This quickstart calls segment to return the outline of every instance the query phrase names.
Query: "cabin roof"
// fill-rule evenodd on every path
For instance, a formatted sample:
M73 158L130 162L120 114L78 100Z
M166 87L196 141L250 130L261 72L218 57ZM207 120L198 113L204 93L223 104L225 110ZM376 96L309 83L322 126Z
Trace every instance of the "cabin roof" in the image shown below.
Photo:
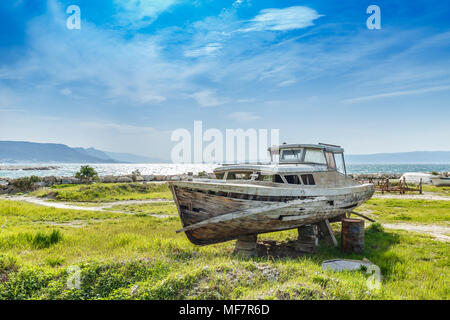
M237 171L253 171L264 172L269 174L286 173L296 173L311 172L328 171L327 166L318 164L268 164L264 165L252 164L242 164L224 165L220 167L214 169L214 172Z
M320 143L318 144L284 144L277 146L270 147L268 150L269 152L286 149L310 148L319 149L335 153L339 153L344 152L343 148L339 146Z

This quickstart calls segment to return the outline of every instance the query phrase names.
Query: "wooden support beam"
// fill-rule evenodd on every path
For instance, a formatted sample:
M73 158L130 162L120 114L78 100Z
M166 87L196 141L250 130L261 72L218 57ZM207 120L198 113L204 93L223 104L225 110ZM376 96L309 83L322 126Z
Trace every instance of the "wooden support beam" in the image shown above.
M326 241L330 244L336 247L338 244L331 227L328 219L322 221L317 225L319 225L320 233L325 241Z
M372 222L376 222L376 221L360 213L359 213L352 211L351 212L351 213L361 217L367 220Z
M235 246L234 254L239 254L246 257L251 257L256 255L257 237L257 235L251 235L249 236L242 236L237 239Z
M295 250L308 253L313 253L317 252L318 246L318 230L317 225L313 224L314 225L305 225L298 228L298 238L295 244Z

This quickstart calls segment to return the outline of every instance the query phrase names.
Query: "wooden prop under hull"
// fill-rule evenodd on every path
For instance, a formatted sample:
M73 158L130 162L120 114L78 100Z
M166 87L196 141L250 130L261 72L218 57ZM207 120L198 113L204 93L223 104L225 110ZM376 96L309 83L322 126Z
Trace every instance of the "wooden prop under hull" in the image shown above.
M335 192L325 196L319 195L299 196L292 200L272 201L265 201L240 199L235 195L231 197L196 188L195 185L172 183L170 185L183 226L184 227L176 232L184 232L190 241L197 245L205 245L223 242L235 239L242 236L292 229L307 224L317 223L326 219L332 219L344 215L370 198L373 193L373 187L359 188L352 192Z

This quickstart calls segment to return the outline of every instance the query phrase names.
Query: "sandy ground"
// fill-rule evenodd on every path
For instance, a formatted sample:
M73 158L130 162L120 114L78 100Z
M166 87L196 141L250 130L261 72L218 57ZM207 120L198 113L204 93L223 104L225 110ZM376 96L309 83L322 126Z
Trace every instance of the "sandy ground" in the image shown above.
M433 193L413 194L409 194L401 195L403 194L385 193L383 194L379 193L375 193L372 198L379 199L403 199L424 200L439 200L450 201L450 196L440 195L435 194Z
M450 233L450 227L446 226L438 225L424 225L408 224L404 223L400 224L390 224L384 223L382 224L385 228L390 229L403 230L407 231L416 232L429 235L433 237L437 240L444 242L450 242L450 236L448 236Z
M136 200L132 200L102 203L97 206L79 206L62 202L48 201L47 200L34 197L24 196L3 196L5 197L0 197L0 199L15 201L26 202L39 205L61 209L65 209L87 211L106 211L113 206L118 205L140 204L151 203L172 202L174 201L162 199ZM130 212L122 211L111 210L111 212L125 213L128 214L135 214ZM163 218L169 216L165 215L150 215L153 216ZM93 203L89 203L90 205Z

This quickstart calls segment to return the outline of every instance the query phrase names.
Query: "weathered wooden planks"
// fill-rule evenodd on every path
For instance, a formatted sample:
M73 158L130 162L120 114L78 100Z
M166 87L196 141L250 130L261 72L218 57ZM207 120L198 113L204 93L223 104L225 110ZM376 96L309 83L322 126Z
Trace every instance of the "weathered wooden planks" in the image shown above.
M202 190L198 188L198 183L186 182L178 182L170 184L182 222L184 231L191 242L200 245L204 245L226 241L238 238L242 236L291 229L307 224L313 224L328 219L339 219L348 211L370 198L373 192L373 187L352 189L354 192L322 192L322 197L304 196L299 197L295 200L285 201L286 197L281 201L259 201L235 198L236 191L231 193L225 192L229 185L220 184L211 190ZM248 189L257 188L257 186L248 186L243 184L240 191L244 191ZM315 194L320 194L322 189L316 188ZM226 185L226 188L219 188ZM232 199L228 195L234 196Z

